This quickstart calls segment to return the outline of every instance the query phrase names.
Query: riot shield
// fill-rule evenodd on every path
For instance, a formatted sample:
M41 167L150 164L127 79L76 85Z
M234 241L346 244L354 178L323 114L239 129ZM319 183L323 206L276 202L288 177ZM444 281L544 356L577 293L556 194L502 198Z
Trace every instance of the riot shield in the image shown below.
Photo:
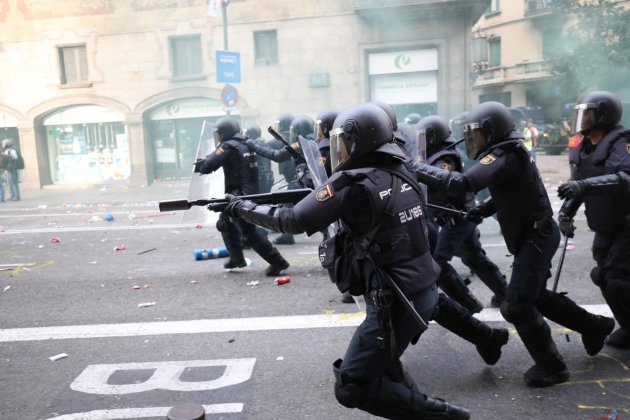
M317 143L301 136L299 136L299 142L315 188L316 190L326 182L328 178ZM328 235L332 237L337 231L337 224L335 223L329 225L327 229Z
M224 190L224 176L223 171L216 171L210 174L205 175L194 172L194 165L193 168L187 198L191 201L202 199L207 199L213 197L222 197L225 195ZM218 213L208 211L205 207L195 206L188 211L183 212L183 223L209 224L214 224L218 219ZM208 155L214 151L215 147L213 136L212 124L204 120L200 134L199 144L197 149L196 160L203 159Z
M415 126L416 135L417 151L416 160L422 162L426 162L426 130L418 125Z
M303 137L304 136L299 136L298 140L311 175L314 186L317 189L326 182L328 177L322 160L318 145L316 142Z

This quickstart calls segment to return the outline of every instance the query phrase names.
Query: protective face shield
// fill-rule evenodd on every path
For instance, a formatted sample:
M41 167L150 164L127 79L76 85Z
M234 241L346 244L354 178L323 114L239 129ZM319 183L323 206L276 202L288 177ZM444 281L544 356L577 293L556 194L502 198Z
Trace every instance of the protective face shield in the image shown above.
M294 128L296 127L291 126L289 132L289 143L293 144L294 143L298 143L298 134L296 129Z
M319 139L326 138L328 137L329 129L328 125L329 124L319 119L315 121L314 127L315 139Z
M467 157L472 160L477 158L481 152L485 149L486 145L486 140L484 136L479 123L470 123L464 125L464 136L466 147Z
M217 128L216 127L213 131L213 136L215 147L219 145L222 141L221 135L219 133Z
M343 127L340 127L333 130L330 134L330 155L332 171L335 173L340 165L348 160L350 156L347 146L347 135L343 129Z
M584 133L590 128L594 126L597 120L596 109L597 111L597 105L594 103L585 103L581 104L575 104L572 115L572 120L570 129L572 134L579 133Z
M426 147L427 143L426 136L426 129L422 126L416 125L416 137L418 152L416 159L421 162L426 162Z

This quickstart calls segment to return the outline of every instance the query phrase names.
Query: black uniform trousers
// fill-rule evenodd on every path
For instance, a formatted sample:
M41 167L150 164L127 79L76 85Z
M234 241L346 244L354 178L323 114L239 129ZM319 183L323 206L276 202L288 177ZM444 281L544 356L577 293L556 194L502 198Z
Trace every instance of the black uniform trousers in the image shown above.
M391 354L389 330L384 333L385 345L381 347L377 338L381 333L379 322L379 308L374 305L370 298L366 295L366 317L356 330L350 342L342 362L338 369L353 382L363 384L363 388L368 390L368 397L373 400L378 399L382 375L392 380L390 391L393 399L407 402L409 407L413 406L413 394L420 392L416 387L404 382L402 378L396 377L400 357L408 346L412 339L418 336L420 330L413 317L408 314L403 306L395 300L393 305L389 309L395 334L396 346L396 355ZM412 298L412 302L418 313L426 322L430 321L438 300L437 286L434 284Z
M221 213L217 225L217 229L221 232L225 245L228 250L230 256L230 260L236 262L243 259L243 240L262 257L267 261L274 252L273 244L265 237L255 225L239 218L235 219Z
M443 226L439 231L434 257L438 261L449 261L455 256L460 257L465 265L496 293L501 291L495 290L502 275L499 269L487 256L479 240L479 232L475 224L462 219L457 221L451 226Z
M594 283L599 286L606 301L620 326L625 329L630 330L630 227L620 226L609 233L596 232L592 248L592 253L597 265L597 269L593 270L592 278Z

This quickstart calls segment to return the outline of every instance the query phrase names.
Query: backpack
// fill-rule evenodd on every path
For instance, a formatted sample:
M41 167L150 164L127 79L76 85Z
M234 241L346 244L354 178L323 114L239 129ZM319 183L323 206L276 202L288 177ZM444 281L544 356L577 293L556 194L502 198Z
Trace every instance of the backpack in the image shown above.
M25 169L24 160L21 154L21 153L16 150L17 158L16 163L15 161L16 169L21 170Z

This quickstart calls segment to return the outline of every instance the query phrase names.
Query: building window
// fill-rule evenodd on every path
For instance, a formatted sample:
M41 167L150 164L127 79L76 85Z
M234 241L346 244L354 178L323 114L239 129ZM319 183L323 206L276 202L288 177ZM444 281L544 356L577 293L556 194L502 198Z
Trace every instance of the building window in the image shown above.
M489 40L489 67L493 68L494 67L501 67L501 43L500 38L494 38Z
M277 30L271 30L267 31L254 31L255 53L255 66L266 66L278 64Z
M500 0L491 0L490 4L489 4L487 10L486 8L485 14L491 14L498 13L500 10Z
M201 42L201 37L197 35L190 36L174 37L170 38L171 55L172 65L173 77L189 77L200 76L203 74Z
M88 71L86 47L85 45L62 47L58 48L60 68L60 81L62 85L86 82L88 81Z

